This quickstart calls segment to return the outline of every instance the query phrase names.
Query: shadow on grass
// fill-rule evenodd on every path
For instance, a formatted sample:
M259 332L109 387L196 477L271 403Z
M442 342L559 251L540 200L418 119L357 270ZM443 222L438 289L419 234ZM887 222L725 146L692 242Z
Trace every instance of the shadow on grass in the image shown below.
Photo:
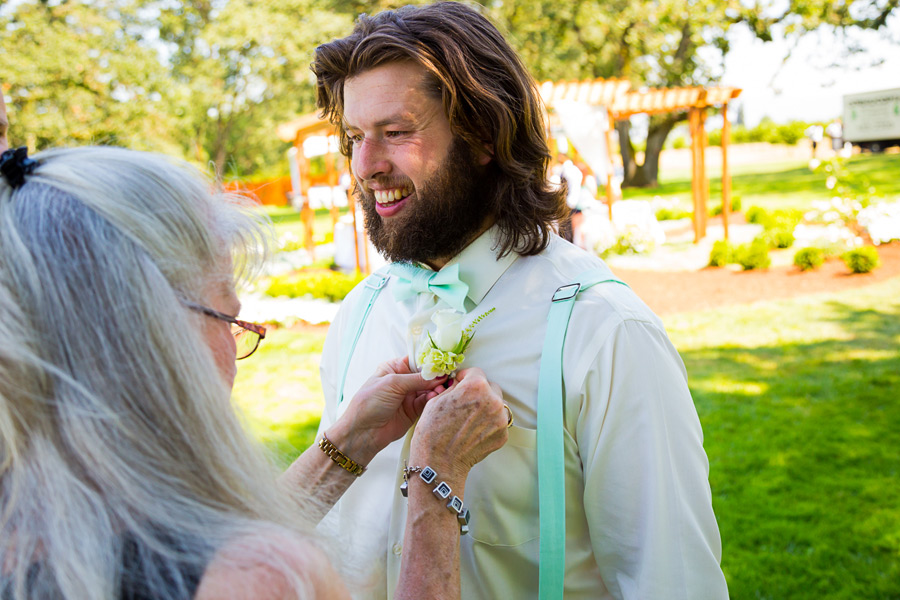
M828 598L833 599L900 598L900 409L900 305L865 311L833 301L829 308L848 334L848 339L753 348L719 347L683 352L699 414L703 423L714 504L723 540L723 562L732 598Z

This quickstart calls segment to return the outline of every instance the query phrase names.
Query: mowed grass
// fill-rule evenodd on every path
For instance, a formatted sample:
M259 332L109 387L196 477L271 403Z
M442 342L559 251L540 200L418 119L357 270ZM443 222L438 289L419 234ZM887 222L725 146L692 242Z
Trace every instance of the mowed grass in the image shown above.
M277 236L281 237L289 232L299 240L303 240L304 230L300 212L291 206L264 206L265 210L272 222ZM314 210L314 231L313 238L316 243L320 243L326 239L326 234L333 233L333 220L329 209L324 208ZM339 216L346 215L349 210L345 207L339 209Z
M723 541L723 564L732 598L811 599L900 598L900 277L879 285L842 293L668 317L666 326L687 367L693 396L703 425L713 499Z
M871 287L827 295L725 308L710 312L668 316L666 326L687 367L693 396L703 425L715 509L723 542L723 566L733 599L900 599L900 346L900 281L899 277ZM322 400L316 372L325 330L279 330L266 340L256 355L241 364L234 395L258 437L274 450L285 465L313 442Z
M732 169L732 196L740 198L742 209L757 206L767 209L808 209L812 200L829 200L834 193L825 186L826 175L821 171L813 172L805 162L792 163L740 165ZM853 157L847 162L847 170L861 181L866 181L877 189L882 197L891 199L900 197L900 154L861 154ZM634 189L625 187L623 194L625 199L651 199L656 196L664 198L678 198L684 209L691 209L691 186L690 173L683 170L663 171L660 175L661 186L654 188ZM710 208L721 205L721 175L716 169L709 169L710 191Z
M255 354L239 363L233 394L234 402L243 413L252 433L269 448L279 463L286 466L313 442L323 405L323 397L319 374L319 364L327 328L311 327L302 329L280 329L270 331Z

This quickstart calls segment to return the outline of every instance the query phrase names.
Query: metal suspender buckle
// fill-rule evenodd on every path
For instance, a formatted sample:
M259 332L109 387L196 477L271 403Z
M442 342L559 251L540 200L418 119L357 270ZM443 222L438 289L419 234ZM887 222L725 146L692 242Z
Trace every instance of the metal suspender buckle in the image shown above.
M368 287L374 290L379 290L385 285L389 278L385 276L374 275L366 279L365 283L366 287Z
M552 302L557 302L572 299L578 294L581 288L581 283L574 283L559 287L554 294L552 298Z

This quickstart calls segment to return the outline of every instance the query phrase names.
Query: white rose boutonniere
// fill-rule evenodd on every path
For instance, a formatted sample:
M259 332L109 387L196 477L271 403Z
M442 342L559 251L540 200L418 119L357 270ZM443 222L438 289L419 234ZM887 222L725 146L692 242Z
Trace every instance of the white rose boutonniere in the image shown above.
M456 311L449 309L435 311L431 318L436 326L434 334L428 334L429 344L423 349L418 358L423 379L430 380L442 375L452 375L465 359L464 353L473 339L475 326L485 317L496 309L492 308L478 317L463 331L462 326L462 319L464 315Z

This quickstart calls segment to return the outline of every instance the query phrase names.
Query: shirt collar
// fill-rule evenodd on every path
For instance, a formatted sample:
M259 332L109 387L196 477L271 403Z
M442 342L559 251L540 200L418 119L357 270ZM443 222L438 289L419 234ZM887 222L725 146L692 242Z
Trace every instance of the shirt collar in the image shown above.
M448 262L447 267L458 263L460 279L470 287L467 296L476 306L480 303L496 282L518 257L518 253L512 252L498 259L496 249L499 244L500 230L498 226L494 225L478 237L456 256Z

